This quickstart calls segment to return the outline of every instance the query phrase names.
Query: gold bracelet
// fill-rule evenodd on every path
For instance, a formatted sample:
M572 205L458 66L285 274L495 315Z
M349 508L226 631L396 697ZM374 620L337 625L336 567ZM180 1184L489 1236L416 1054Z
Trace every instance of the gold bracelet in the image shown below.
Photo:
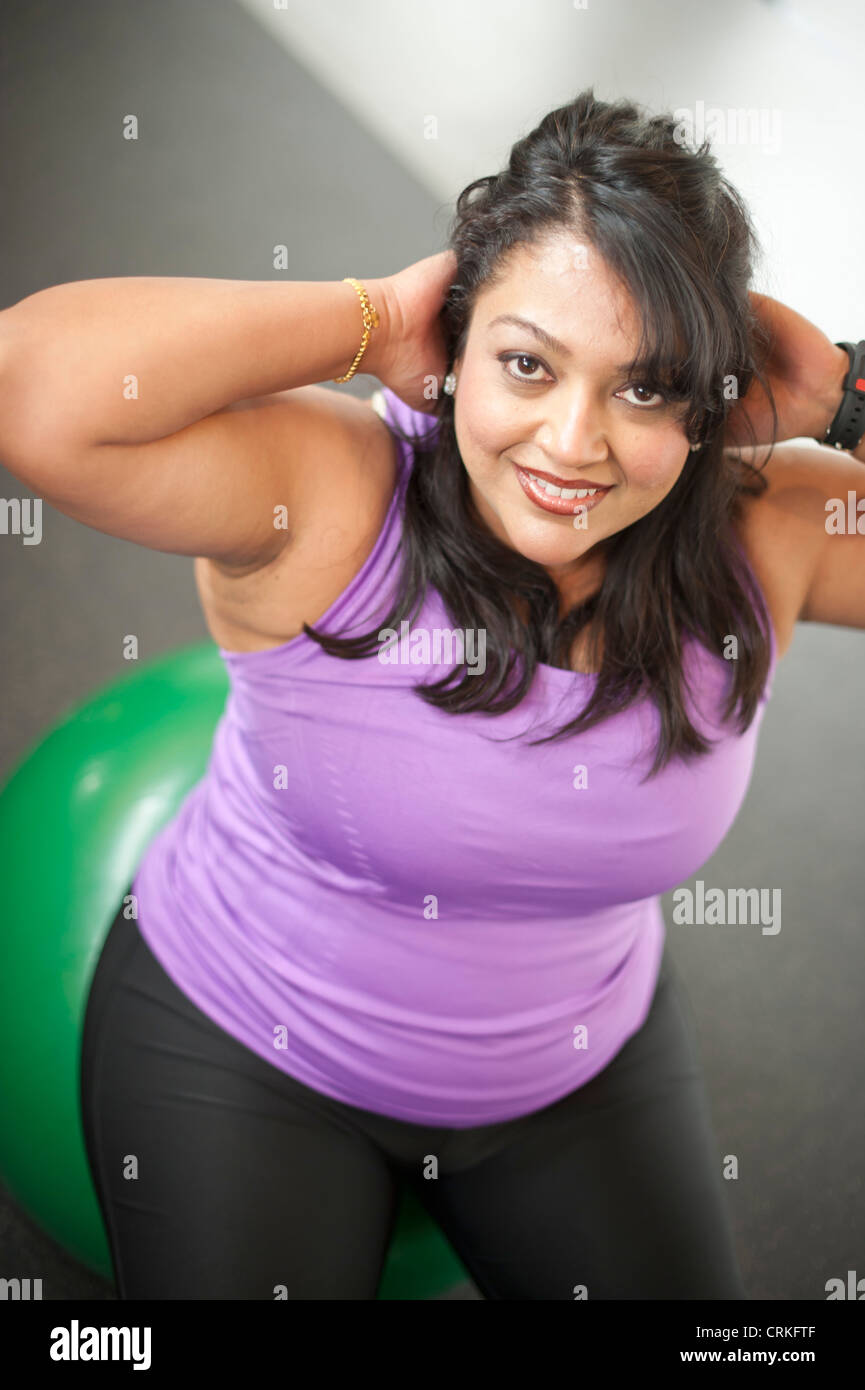
M332 380L337 383L347 382L355 373L359 363L367 346L372 328L378 328L380 324L378 313L372 305L366 290L358 280L352 277L344 277L342 283L349 283L354 287L360 298L363 315L364 330L360 347L347 374Z

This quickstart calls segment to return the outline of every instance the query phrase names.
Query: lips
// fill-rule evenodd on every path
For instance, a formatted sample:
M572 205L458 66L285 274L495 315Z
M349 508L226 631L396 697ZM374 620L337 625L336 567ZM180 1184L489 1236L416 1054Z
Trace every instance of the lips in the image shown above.
M606 490L611 486L595 480L583 478L575 479L566 479L537 468L528 469L523 466L515 465L531 475L539 478L561 489L572 489L577 488Z
M591 510L601 502L614 485L604 485L581 479L578 487L575 480L566 480L547 473L535 470L530 471L514 463L514 467L520 484L528 498L540 508L553 514L574 516L581 510Z

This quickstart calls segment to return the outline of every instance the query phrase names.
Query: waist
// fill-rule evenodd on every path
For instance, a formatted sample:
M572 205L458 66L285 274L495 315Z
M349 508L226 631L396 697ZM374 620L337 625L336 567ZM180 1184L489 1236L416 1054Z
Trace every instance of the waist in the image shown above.
M298 873L294 864L274 865L272 875L250 877L243 854L233 856L193 831L194 808L162 832L146 852L134 881L141 932L169 975L210 1018L278 1068L347 1103L418 1123L453 1125L492 1123L537 1109L582 1084L604 1066L643 1019L651 998L663 947L664 921L657 897L586 913L542 914L489 915L419 891L414 908L348 884L325 883Z

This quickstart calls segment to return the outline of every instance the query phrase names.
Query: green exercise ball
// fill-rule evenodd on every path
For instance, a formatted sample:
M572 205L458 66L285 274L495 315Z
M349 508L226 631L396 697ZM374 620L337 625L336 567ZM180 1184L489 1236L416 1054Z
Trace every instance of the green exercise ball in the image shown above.
M78 1092L80 1037L89 986L109 926L146 846L176 811L187 791L205 772L215 726L223 710L228 689L226 672L215 645L207 641L141 664L76 707L27 752L0 792L0 879L5 900L0 977L0 1178L23 1209L57 1242L92 1270L113 1281L110 1253L84 1147ZM467 1278L465 1267L408 1186L402 1188L397 1222L378 1294L379 1299L430 1299Z

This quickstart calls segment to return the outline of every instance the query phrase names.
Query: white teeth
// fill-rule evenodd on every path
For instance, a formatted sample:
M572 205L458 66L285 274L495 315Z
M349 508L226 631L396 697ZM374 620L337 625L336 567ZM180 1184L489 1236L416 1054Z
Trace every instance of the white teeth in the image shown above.
M587 489L563 489L529 472L530 477L543 488L547 495L558 497L559 496L566 500L596 495L599 489L595 488Z

